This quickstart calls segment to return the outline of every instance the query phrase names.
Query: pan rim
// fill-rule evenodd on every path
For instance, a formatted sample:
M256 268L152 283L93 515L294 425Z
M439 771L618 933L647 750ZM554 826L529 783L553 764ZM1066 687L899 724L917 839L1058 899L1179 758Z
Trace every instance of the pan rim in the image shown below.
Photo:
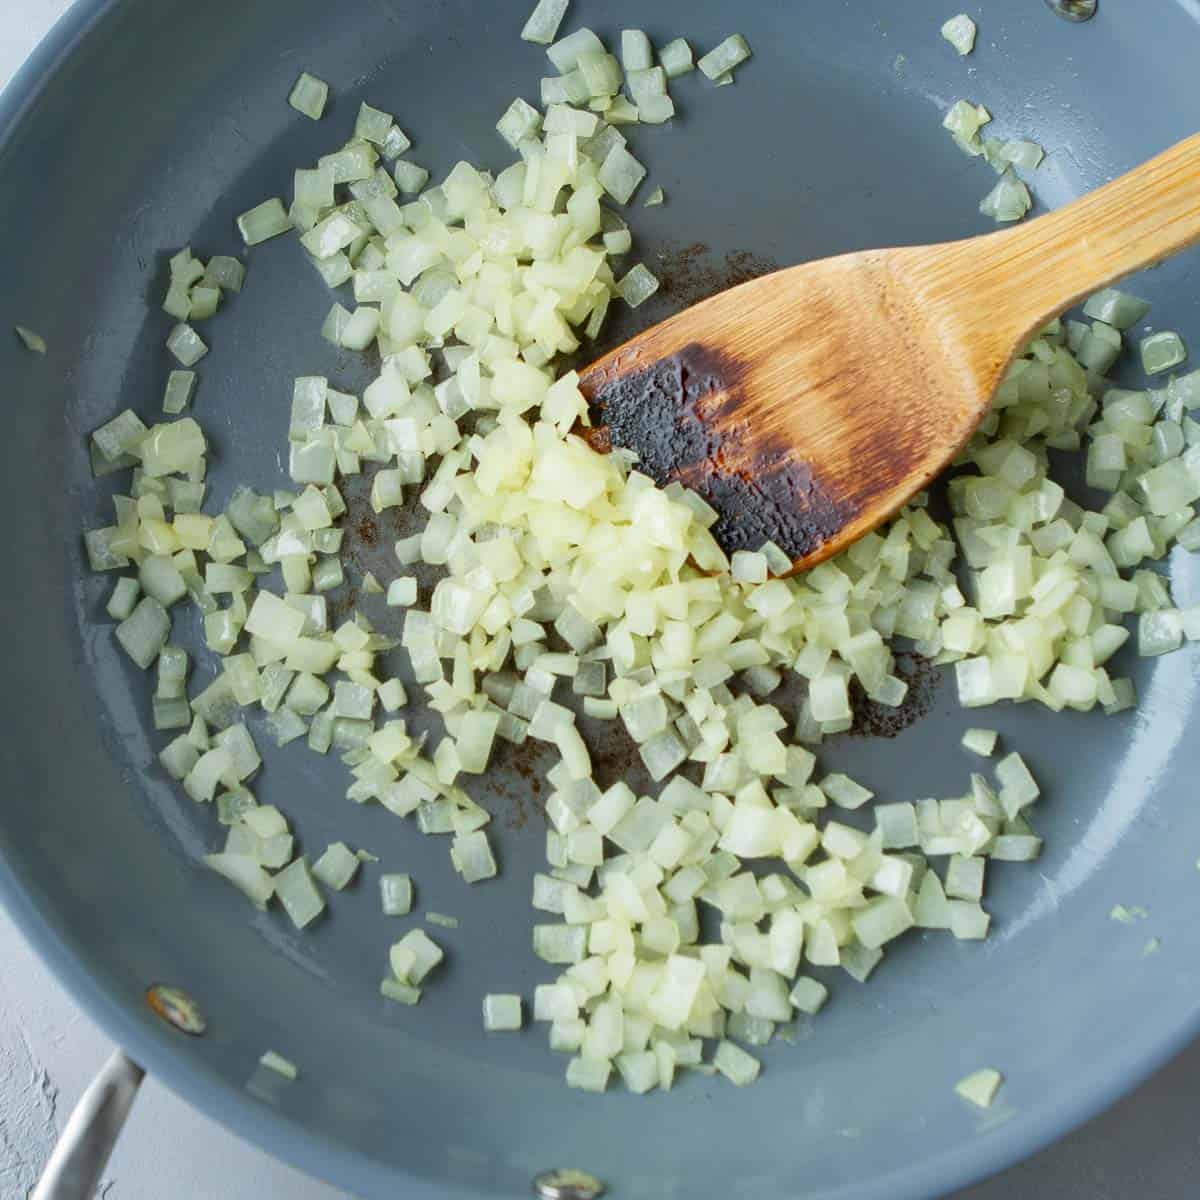
M374 1195L393 1190L399 1174L413 1195L488 1200L493 1195L457 1183L404 1173L258 1103L202 1063L185 1057L186 1047L173 1045L170 1032L156 1030L123 1000L70 928L55 916L52 904L39 908L37 885L25 877L19 853L0 839L0 899L24 938L74 1001L104 1033L175 1094L226 1130L281 1160L333 1185ZM982 1141L971 1139L897 1169L824 1192L821 1200L915 1200L963 1188L1017 1164L1057 1141L1112 1106L1164 1066L1200 1034L1200 1002L1186 1018L1167 1030L1151 1030L1130 1039L1070 1081L1068 1095L1044 1099L1037 1109L1023 1111ZM0 150L13 139L43 93L97 28L128 0L75 0L0 92Z

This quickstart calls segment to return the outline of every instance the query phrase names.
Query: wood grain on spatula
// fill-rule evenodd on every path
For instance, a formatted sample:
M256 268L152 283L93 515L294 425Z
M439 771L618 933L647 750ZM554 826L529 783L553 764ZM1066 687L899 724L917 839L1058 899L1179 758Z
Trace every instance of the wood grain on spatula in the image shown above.
M638 452L641 469L661 484L676 479L703 496L721 514L712 531L725 550L754 549L773 540L801 567L816 565L886 519L948 466L981 420L1012 359L1037 330L1083 296L1200 240L1200 139L1198 134L1067 207L1014 228L962 242L856 253L779 271L708 299L637 336L581 373L581 387L595 409L603 441Z

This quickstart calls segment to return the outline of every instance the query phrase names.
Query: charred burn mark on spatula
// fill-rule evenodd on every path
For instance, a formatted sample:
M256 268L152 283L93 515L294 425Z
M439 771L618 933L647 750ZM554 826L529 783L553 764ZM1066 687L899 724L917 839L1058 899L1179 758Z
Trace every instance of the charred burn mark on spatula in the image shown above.
M857 514L857 506L839 500L824 487L784 438L761 428L743 410L747 365L734 356L694 343L641 369L633 349L583 374L580 384L594 406L599 424L587 436L594 449L629 448L639 455L639 468L661 485L676 479L702 496L720 515L711 532L724 550L757 549L770 540L795 560L812 553Z
M805 464L793 461L786 443L780 439L760 436L754 449L757 468L725 474L717 470L698 475L691 472L680 474L681 481L700 494L721 515L710 531L727 554L737 550L757 550L770 540L795 561L813 552L831 538L856 514L858 508L834 501L813 477Z
M586 395L590 394L611 446L630 448L639 454L641 469L661 483L678 476L680 470L723 453L725 434L714 424L717 417L731 414L740 393L741 365L697 345L692 345L643 369L628 369L620 354L610 368L587 372L580 381ZM636 363L631 351L630 365Z

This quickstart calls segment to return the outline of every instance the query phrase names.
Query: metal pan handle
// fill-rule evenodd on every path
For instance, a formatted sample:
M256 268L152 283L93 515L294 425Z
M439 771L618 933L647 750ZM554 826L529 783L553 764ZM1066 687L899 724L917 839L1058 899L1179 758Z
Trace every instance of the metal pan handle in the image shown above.
M144 1070L119 1050L113 1053L76 1105L36 1187L28 1200L91 1200L144 1077Z

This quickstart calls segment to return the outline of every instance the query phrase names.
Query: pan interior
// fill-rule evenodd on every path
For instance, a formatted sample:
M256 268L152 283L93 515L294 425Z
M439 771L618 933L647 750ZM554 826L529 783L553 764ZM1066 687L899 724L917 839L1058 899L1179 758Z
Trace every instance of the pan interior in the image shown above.
M0 832L6 890L40 947L133 1050L196 1103L276 1151L368 1197L433 1186L521 1196L535 1173L559 1164L589 1169L632 1198L770 1190L813 1197L896 1197L944 1190L1030 1151L1129 1087L1196 1026L1200 927L1177 901L1198 887L1194 651L1134 667L1143 700L1136 716L1055 716L1025 706L963 714L950 681L925 681L926 715L894 738L834 738L822 757L894 801L961 792L971 765L956 746L967 725L985 723L1028 757L1045 788L1035 820L1047 851L1035 866L999 865L989 876L994 935L982 946L929 935L906 937L865 990L843 977L828 1008L795 1045L770 1048L761 1082L744 1092L698 1077L651 1099L569 1093L539 1029L490 1038L481 1029L483 993L531 990L548 975L530 952L529 877L543 860L535 760L502 759L477 794L494 812L503 879L470 891L452 874L445 851L381 809L346 802L344 769L298 748L269 750L256 794L292 816L308 854L339 838L382 857L311 932L297 936L278 913L260 916L194 860L221 840L212 812L195 807L155 768L147 681L118 655L102 608L111 582L86 574L77 530L106 521L112 487L89 478L84 435L123 406L155 414L168 367L161 299L168 254L189 243L199 255L239 252L233 217L271 195L290 195L292 171L345 139L361 98L394 112L435 176L460 159L500 168L509 158L492 125L517 92L534 100L545 57L516 38L524 12L471 0L256 3L133 0L83 5L42 86L5 99L18 118L0 142L1 330L29 324L50 342L44 360L0 336L0 377L7 383L4 489L9 572L2 602L9 633ZM670 286L638 316L655 319L746 271L874 245L931 242L983 231L976 204L994 180L938 128L943 110L960 96L988 105L1000 136L1035 136L1051 152L1034 185L1042 205L1056 206L1191 132L1199 33L1193 4L1163 5L1150 28L1129 7L1110 2L1089 25L1067 26L1038 4L984 6L975 55L960 61L937 34L946 12L934 3L758 3L577 1L571 15L612 41L622 27L646 27L657 45L681 33L704 49L739 28L756 52L732 86L715 92L698 74L681 81L679 121L631 136L668 203L630 213L638 246ZM292 375L321 374L358 391L367 369L314 336L333 299L294 245L283 239L252 251L246 290L208 325L195 414L216 444L211 496L218 504L238 481L279 487ZM450 968L413 1011L376 996L389 942L414 923L381 917L372 879L382 869L412 872L421 907L457 915L461 928L439 932ZM1155 324L1200 336L1195 253L1139 278ZM203 1005L211 1032L188 1042L155 1023L139 997L158 980L183 985ZM984 1064L1006 1073L1001 1102L983 1117L954 1098L953 1082ZM297 116L284 100L302 68L331 81L335 100L319 125ZM404 519L360 534L356 549L381 575ZM266 1082L253 1067L268 1046L296 1060L304 1075L294 1086ZM1200 574L1179 550L1169 564L1181 605L1200 600ZM1151 916L1136 930L1109 922L1113 904L1143 905ZM612 779L628 770L617 746L598 765ZM175 636L195 651L197 630L183 618Z

